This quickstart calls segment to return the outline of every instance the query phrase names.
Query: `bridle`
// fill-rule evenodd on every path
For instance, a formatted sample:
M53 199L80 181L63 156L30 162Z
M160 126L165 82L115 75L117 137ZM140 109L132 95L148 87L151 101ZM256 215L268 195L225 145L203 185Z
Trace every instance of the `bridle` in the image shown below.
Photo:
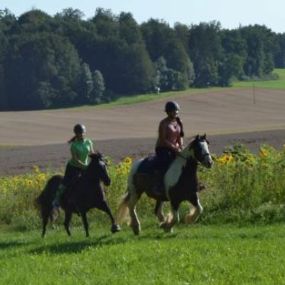
M192 158L196 161L199 162L199 161L195 155L194 150L191 146L192 146L192 145L188 148L191 148L190 156L189 157L185 157L181 152L177 153L177 157L178 156L183 159L186 160L190 159L188 158ZM201 159L202 161L206 158L204 157L210 156L210 152L207 152L201 155Z

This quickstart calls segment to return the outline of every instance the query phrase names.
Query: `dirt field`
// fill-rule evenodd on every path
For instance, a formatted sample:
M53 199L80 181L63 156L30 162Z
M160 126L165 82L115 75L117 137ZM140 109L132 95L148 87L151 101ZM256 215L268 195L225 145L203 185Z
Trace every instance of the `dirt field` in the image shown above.
M117 161L128 155L135 157L143 156L153 151L158 123L164 117L163 106L168 99L151 102L101 109L90 107L76 109L23 112L0 112L0 176L28 172L34 164L44 168L62 168L69 156L69 150L66 142L72 134L72 126L78 122L82 122L86 125L89 137L95 140L95 148ZM224 147L236 143L244 143L255 151L263 142L281 148L285 141L285 90L268 90L258 89L254 92L250 89L222 89L222 91L192 94L188 96L179 96L171 98L177 101L182 107L181 114L188 139L198 133L207 133L210 139L212 152L219 153L223 151Z

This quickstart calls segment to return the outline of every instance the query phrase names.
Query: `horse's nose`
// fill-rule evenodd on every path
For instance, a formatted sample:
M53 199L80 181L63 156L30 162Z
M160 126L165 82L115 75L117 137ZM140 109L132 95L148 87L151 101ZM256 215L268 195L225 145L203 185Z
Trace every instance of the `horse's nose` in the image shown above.
M208 162L208 168L211 168L213 166L214 162L211 158Z
M207 157L209 158L207 159L205 164L207 168L211 168L212 167L214 162L213 161L211 157Z

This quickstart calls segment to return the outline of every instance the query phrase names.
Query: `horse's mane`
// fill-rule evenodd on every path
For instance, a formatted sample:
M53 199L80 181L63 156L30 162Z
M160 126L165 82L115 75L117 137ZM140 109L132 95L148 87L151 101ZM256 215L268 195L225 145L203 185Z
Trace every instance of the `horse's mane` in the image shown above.
M93 152L95 153L91 153L89 156L91 159L92 160L98 161L103 160L103 155L99 152Z
M200 140L204 140L208 143L206 144L209 144L209 141L207 139L206 134L202 135L202 136L198 134L190 141L189 146L190 147L192 147L193 144Z

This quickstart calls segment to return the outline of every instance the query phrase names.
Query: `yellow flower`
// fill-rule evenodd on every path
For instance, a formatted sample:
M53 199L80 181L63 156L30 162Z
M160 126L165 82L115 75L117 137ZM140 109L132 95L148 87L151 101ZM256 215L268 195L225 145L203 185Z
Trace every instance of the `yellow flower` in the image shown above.
M127 156L127 158L126 156L123 162L124 162L124 163L129 165L130 164L132 163L132 158Z
M36 173L40 173L40 170L38 166L34 165L33 167L33 171Z
M234 157L230 154L225 154L221 156L222 157L217 158L217 162L221 164L227 164L231 163L234 159Z
M260 148L259 155L260 157L265 158L267 157L269 153L268 152L266 149L262 148Z

